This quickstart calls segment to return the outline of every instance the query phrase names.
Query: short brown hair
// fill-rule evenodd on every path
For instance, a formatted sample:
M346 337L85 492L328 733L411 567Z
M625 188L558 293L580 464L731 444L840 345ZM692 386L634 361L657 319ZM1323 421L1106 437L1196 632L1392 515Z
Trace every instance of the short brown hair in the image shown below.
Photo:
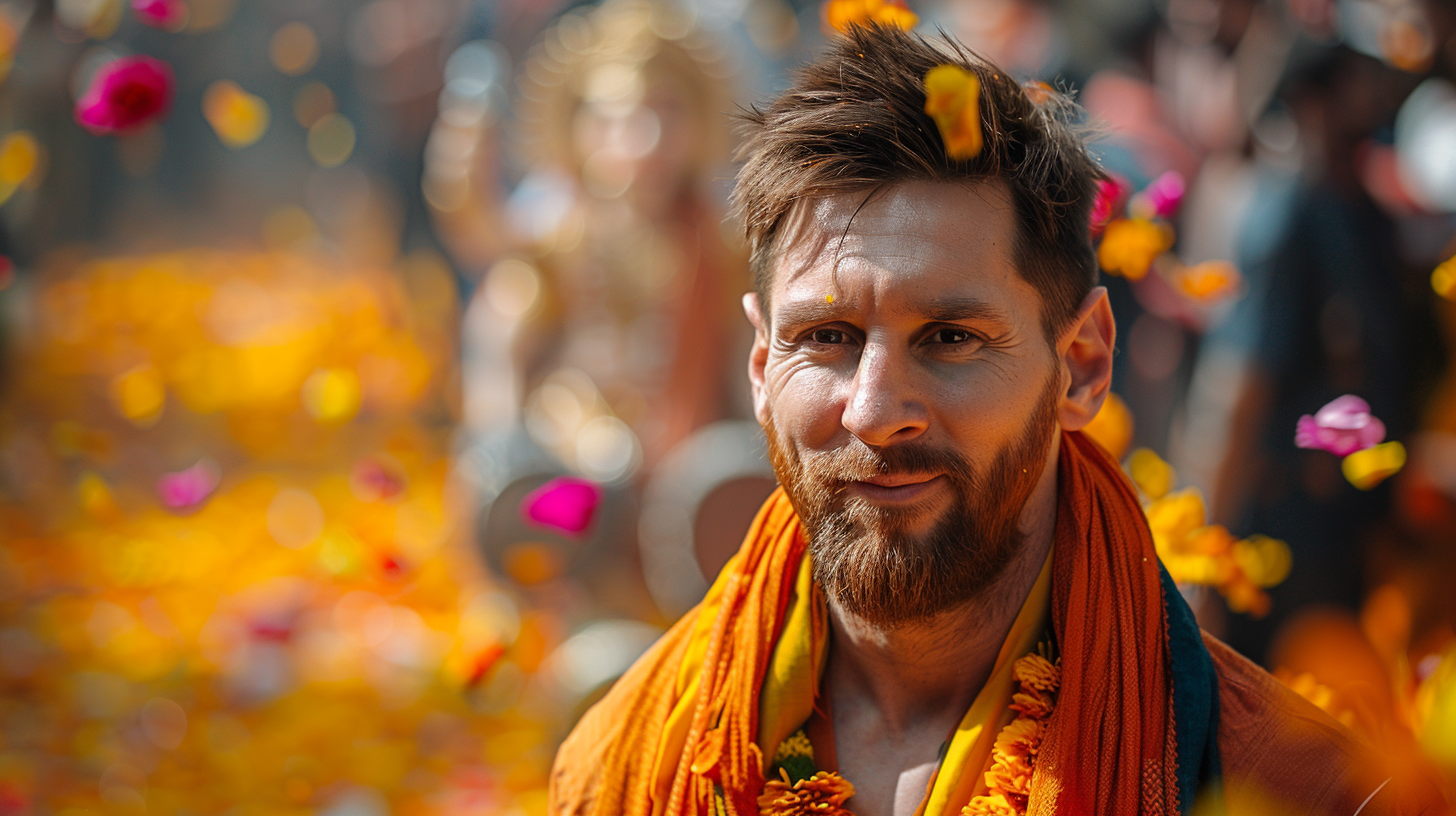
M853 26L824 56L802 68L795 83L765 108L749 110L743 117L746 138L738 153L743 162L734 193L734 206L745 225L755 288L766 310L775 240L781 224L796 201L914 181L1002 181L1008 188L1018 218L1014 257L1020 273L1043 297L1042 325L1050 338L1066 325L1096 281L1097 267L1090 239L1089 218L1098 180L1105 176L1088 151L1075 124L1078 109L1068 98L1042 84L1024 87L1000 69L948 37L938 44L891 26ZM934 121L925 113L924 75L936 66L949 63L974 72L979 79L983 149L972 160L950 158Z

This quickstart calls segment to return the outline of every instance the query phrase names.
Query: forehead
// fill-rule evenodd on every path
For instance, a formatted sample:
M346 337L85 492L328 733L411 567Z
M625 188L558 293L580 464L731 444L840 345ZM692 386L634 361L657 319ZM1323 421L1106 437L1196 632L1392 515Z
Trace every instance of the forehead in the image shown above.
M800 200L786 217L773 261L770 289L771 308L797 300L820 300L844 288L844 295L855 298L855 288L879 301L900 302L964 295L1000 299L1005 307L1014 308L1029 296L1031 308L1039 310L1040 298L1015 270L1016 215L1009 194L999 181L981 182L909 182L876 189Z

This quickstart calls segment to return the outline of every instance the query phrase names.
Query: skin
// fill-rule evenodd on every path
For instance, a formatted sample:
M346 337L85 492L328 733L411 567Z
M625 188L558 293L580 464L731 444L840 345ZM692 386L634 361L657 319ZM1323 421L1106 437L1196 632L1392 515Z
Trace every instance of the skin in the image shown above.
M761 312L755 295L745 296L745 309L757 332L748 367L758 421L771 420L783 441L805 455L837 449L855 438L874 448L917 441L955 449L975 468L984 468L1021 433L1049 377L1058 379L1056 422L1066 430L1081 429L1096 414L1110 386L1114 325L1105 290L1095 288L1051 344L1041 328L1041 295L1017 273L1013 259L1015 212L1001 183L913 182L799 203L784 225L769 292L770 312ZM831 700L839 770L857 789L846 805L859 816L911 816L922 800L941 744L963 715L989 675L997 653L1051 546L1056 512L1057 438L1055 434L1035 487L1019 518L1025 543L1004 572L981 597L930 618L886 629L857 618L830 601L831 643L821 691ZM920 474L848 487L867 502L913 507L925 520L911 523L910 535L928 530L950 500L945 480Z

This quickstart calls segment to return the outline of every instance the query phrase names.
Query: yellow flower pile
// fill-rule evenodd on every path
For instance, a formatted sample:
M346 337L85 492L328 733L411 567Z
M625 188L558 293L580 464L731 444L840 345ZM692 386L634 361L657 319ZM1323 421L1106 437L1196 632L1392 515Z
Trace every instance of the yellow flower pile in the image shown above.
M37 276L37 318L17 343L15 388L0 408L0 729L0 807L58 815L163 813L308 814L545 813L544 787L560 723L554 708L536 699L533 678L561 625L496 590L463 547L446 502L448 426L438 421L449 321L431 321L419 282L386 270L352 270L307 257L206 251L98 261ZM190 507L167 507L156 478L201 459L218 481Z

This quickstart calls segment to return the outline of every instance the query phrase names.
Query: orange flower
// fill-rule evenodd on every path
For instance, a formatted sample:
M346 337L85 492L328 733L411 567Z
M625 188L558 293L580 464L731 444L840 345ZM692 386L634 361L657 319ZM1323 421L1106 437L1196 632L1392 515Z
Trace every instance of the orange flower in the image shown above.
M850 812L842 804L855 793L853 785L836 773L819 771L811 777L791 784L786 771L780 769L781 779L768 781L758 801L761 816L797 816L810 813L820 816L850 816Z
M1406 452L1401 442L1391 441L1349 454L1342 460L1342 471L1351 484L1362 490L1369 490L1400 470L1406 462Z
M1142 219L1116 219L1107 225L1097 251L1098 260L1101 267L1110 274L1123 276L1131 280L1139 280L1146 275L1155 259L1173 245L1172 230L1165 225Z
M1174 281L1179 291L1191 299L1202 304L1212 304L1235 293L1242 278L1236 267L1226 261L1208 261L1191 266L1182 267L1175 276Z
M851 26L865 26L872 23L898 27L904 30L911 30L918 22L918 16L901 0L828 0L823 7L824 20L827 27L842 34L847 34Z
M1040 655L1032 653L1025 656L1013 664L1013 678L1026 690L1032 690L1055 694L1059 684L1060 671L1058 666Z
M979 154L983 144L979 118L979 80L974 73L954 65L941 65L929 70L924 79L926 97L925 110L935 121L949 156L955 159L970 159Z
M1018 816L1023 812L1022 808L1012 803L1004 794L993 794L974 797L968 805L963 808L961 816Z
M1456 255L1437 266L1433 272L1431 279L1432 288L1441 296L1448 299L1456 299Z

